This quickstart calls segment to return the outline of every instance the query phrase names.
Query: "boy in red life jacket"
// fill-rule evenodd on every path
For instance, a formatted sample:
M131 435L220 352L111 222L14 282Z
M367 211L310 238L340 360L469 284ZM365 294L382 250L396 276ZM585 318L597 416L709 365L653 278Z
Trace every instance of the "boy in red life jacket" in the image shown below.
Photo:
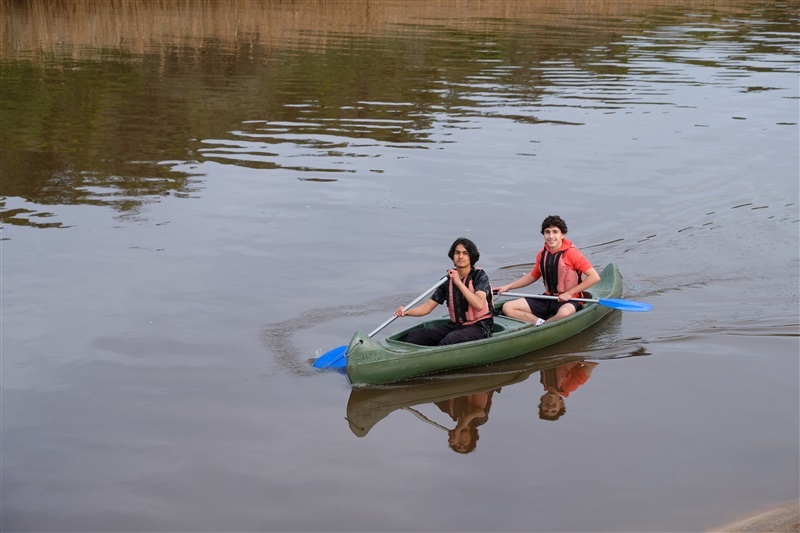
M522 298L506 302L501 309L505 315L539 325L545 321L558 320L570 316L583 308L583 303L569 300L574 297L584 297L582 293L600 280L600 276L585 257L565 236L568 230L566 223L558 216L551 215L545 218L540 229L544 237L544 246L538 253L532 270L518 279L497 289L497 294L526 286L542 278L545 286L545 295L558 295L558 300Z
M455 240L447 254L453 262L455 268L448 270L448 281L436 289L429 300L405 312L401 306L393 314L398 317L410 316L417 317L426 315L439 305L447 302L451 322L435 327L414 329L407 335L406 342L429 346L453 344L490 337L493 327L493 314L492 291L488 275L483 270L474 267L480 256L476 246L471 240L462 237Z

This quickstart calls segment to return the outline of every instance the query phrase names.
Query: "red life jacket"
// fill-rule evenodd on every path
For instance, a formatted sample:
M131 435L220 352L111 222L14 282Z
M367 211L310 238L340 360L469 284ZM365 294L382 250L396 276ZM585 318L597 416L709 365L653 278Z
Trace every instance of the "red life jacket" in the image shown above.
M477 310L467 303L460 291L454 284L452 278L449 281L448 309L451 321L464 325L470 325L486 319L492 317L492 313L491 290L486 296L486 301L481 309ZM473 268L467 276L464 281L470 292L475 293L473 279L476 273L482 269ZM457 299L459 303L459 308L457 313L456 303Z
M562 258L563 255L569 248L559 251L555 253L551 253L546 245L545 245L539 261L539 267L547 294L553 295L557 295L567 291L577 286L581 281L582 272L567 267ZM583 293L573 295L576 297L583 297Z

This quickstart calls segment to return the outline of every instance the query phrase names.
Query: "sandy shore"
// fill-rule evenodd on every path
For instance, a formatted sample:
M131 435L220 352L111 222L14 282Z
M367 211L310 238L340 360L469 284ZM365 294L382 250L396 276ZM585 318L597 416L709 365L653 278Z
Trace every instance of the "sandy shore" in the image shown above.
M726 524L708 529L707 532L722 533L771 533L775 532L800 533L800 501L790 504L751 514Z

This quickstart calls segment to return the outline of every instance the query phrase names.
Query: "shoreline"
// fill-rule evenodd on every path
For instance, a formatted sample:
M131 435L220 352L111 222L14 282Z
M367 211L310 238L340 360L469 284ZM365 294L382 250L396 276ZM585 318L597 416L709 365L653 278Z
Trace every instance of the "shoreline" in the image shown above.
M707 529L708 533L787 533L800 532L800 502L787 504L752 513L725 524Z

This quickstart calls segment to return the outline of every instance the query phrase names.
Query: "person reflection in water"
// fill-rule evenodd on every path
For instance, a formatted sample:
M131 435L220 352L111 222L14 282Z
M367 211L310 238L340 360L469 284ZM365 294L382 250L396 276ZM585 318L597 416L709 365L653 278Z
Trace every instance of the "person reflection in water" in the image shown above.
M494 391L489 391L451 399L435 403L440 410L449 415L456 425L453 429L448 431L448 443L451 449L458 453L466 454L475 450L479 438L478 431L478 426L482 425L488 421L488 417Z
M585 361L579 361L566 364L553 368L542 370L540 374L540 381L544 387L545 391L540 400L539 407L539 419L555 421L565 414L566 410L564 399L587 381L598 363Z

